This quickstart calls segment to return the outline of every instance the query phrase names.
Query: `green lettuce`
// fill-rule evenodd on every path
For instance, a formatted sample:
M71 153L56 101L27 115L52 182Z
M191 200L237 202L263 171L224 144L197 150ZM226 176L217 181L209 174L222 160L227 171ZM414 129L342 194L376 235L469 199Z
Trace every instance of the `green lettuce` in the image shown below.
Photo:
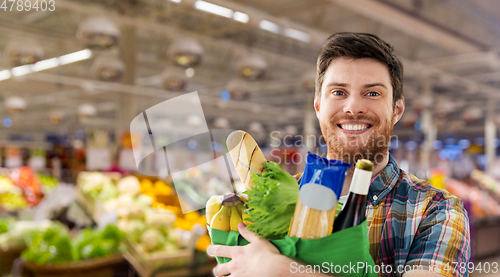
M255 224L248 225L248 229L269 240L280 239L287 235L292 217L294 213L299 191L299 186L295 178L285 171L281 169L279 165L274 162L269 161L264 164L265 171L261 174L252 174L254 186L243 193L248 194L248 200L245 212L252 218L248 219Z
M124 235L115 225L109 225L102 229L83 229L76 238L71 238L69 234L69 230L64 226L60 224L55 224L46 230L38 232L31 241L28 248L22 253L23 257L28 261L38 264L47 264L85 260L89 259L103 257L124 251L122 241Z
M27 249L23 251L22 255L27 261L39 264L47 264L61 262L66 262L75 260L72 254L71 247L71 241L69 236L69 232L65 226L59 224L55 224L44 231L36 233Z
M124 234L114 225L108 225L102 230L96 229L85 229L80 232L73 242L73 255L79 260L84 260L106 256L122 252L122 244L121 244Z

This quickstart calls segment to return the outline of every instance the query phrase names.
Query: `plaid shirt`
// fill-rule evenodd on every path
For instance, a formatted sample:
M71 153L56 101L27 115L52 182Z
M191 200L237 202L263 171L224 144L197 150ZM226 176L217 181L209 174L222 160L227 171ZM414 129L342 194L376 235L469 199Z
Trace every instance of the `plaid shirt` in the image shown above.
M391 155L388 164L380 174L372 179L367 199L367 224L369 228L368 234L370 245L370 253L376 264L386 266L390 265L394 273L383 275L400 276L405 266L422 266L425 273L429 270L447 276L468 276L467 268L470 256L469 220L466 212L463 207L461 200L446 191L433 188L428 181L421 180L399 168Z

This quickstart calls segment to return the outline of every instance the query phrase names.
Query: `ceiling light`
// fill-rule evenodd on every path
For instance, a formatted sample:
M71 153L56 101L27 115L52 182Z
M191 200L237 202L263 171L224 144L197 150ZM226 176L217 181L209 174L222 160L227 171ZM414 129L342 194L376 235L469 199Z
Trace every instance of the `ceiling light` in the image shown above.
M170 2L179 3L182 1L180 0L167 0Z
M219 129L229 129L230 127L230 123L228 119L223 117L218 117L220 118L215 119L213 125L214 128Z
M265 75L268 68L268 65L265 59L257 55L248 55L242 59L238 65L238 71L241 76L249 80L253 80L262 79Z
M107 18L99 17L93 17L87 19L79 24L76 36L83 42L85 46L91 49L109 49L118 45L120 37L120 32L118 28L115 23L111 20Z
M88 59L88 58L92 57L92 51L88 49L84 49L86 50L83 50L65 55L59 57L60 65L68 64L82 60Z
M186 76L190 78L194 76L194 69L192 68L187 68L185 74L186 72Z
M296 39L302 41L306 42L310 42L311 41L311 37L310 35L306 33L295 29L289 28L285 28L283 32L283 35L288 37Z
M0 71L0 80L5 80L10 78L11 76L12 75L10 70L4 70Z
M259 25L260 28L271 32L279 34L281 31L281 27L278 25L272 22L266 20L262 20Z
M228 93L221 94L221 98L225 101L227 101L231 99L236 100L246 100L250 97L251 93L248 89L249 85L248 84L245 80L238 78L234 78L229 81L226 86L226 90Z
M34 64L31 69L36 72L37 71L45 70L48 69L56 67L59 65L59 59L57 58L53 58L41 61L40 61Z
M247 23L249 20L249 16L247 14L240 12L236 11L235 13L234 11L233 18L235 20L243 23Z
M115 57L109 56L101 56L95 60L92 65L92 71L95 78L101 81L110 81L114 82L119 81L123 78L125 71L125 64L119 59Z
M44 55L43 47L36 41L32 39L24 38L15 38L7 43L5 49L5 53L11 64L11 65L15 67L29 64L33 64L42 59Z
M174 42L169 48L167 52L168 57L177 65L188 68L194 66L199 65L202 59L203 55L203 49L199 43L195 39L189 38L181 38Z
M18 96L11 96L7 98L6 98L4 102L4 105L6 109L7 109L9 113L13 114L21 112L25 110L27 106L27 104L26 100Z
M25 75L32 72L31 71L30 65L23 65L25 66L20 66L13 68L12 69L12 75L14 76L18 76Z
M173 91L181 91L185 88L187 84L184 72L183 72L176 68L172 67L163 71L160 78L160 82L166 90Z
M97 110L94 105L86 103L85 103L78 106L78 115L81 119L95 116L97 114Z
M229 18L232 18L233 14L232 10L221 6L210 3L203 1L200 0L196 1L194 7L198 10L200 10L211 13L221 16Z

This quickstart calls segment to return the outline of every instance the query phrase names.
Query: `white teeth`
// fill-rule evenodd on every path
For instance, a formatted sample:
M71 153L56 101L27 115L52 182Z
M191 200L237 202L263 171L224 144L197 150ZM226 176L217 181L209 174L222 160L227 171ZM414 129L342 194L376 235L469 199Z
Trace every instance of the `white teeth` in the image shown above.
M363 130L368 128L368 125L362 124L344 124L346 125L341 125L341 128L347 130Z

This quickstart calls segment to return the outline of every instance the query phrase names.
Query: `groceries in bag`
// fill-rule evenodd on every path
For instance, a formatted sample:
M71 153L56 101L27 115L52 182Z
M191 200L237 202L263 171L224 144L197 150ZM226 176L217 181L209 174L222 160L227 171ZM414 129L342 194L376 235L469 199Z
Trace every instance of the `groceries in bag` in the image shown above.
M333 226L333 232L335 232L359 225L366 219L366 204L367 196L372 177L373 167L373 163L368 160L362 159L357 162L353 176L348 197L344 207L340 213Z
M303 175L294 215L290 228L289 236L307 239L321 238L330 234L332 229L336 212L337 204L343 185L346 171L351 165L335 160L329 160L312 153L308 153L305 170Z

